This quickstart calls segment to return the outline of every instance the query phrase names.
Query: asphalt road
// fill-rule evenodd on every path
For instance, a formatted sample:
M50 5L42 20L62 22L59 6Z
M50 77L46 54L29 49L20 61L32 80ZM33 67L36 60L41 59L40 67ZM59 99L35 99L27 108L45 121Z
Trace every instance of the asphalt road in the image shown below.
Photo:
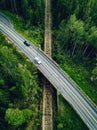
M72 81L72 80L68 78L68 77L59 67L53 60L49 58L40 50L33 45L29 46L30 47L26 46L23 42L27 39L24 38L13 29L8 26L7 21L5 23L3 18L3 21L0 15L0 31L4 33L7 36L14 42L16 46L18 46L22 51L35 65L42 73L51 83L63 96L71 105L75 110L81 118L86 125L87 125L90 130L97 130L97 110L91 102L76 86ZM40 61L41 59L41 63L40 65L36 63L34 59L36 57L38 57Z
M7 16L0 12L0 21L1 21L6 25L12 28L13 28L13 25L10 20Z

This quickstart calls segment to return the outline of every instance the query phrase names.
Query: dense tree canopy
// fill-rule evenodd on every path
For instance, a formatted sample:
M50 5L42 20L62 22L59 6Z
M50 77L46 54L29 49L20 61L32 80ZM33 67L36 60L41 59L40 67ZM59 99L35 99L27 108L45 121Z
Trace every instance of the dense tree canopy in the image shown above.
M7 43L7 42L2 34L0 33L0 75L0 129L4 130L17 129L17 127L21 129L26 129L27 125L31 120L32 118L35 119L39 120L38 113L38 108L39 102L38 104L38 99L40 96L38 93L40 93L41 89L38 86L38 79L35 66L30 63L24 56L16 51L16 48L13 47L12 44ZM34 125L36 123L34 119L33 122ZM38 94L38 98L37 95L37 93Z
M24 119L23 112L17 109L13 110L15 109L7 109L5 117L6 121L7 120L9 124L17 126L22 124L24 121Z
M9 108L9 109L6 110L5 118L7 122L8 121L9 124L16 126L22 125L22 123L29 121L32 114L32 111L28 109L26 109L22 110Z
M96 86L97 84L97 62L96 65L92 71L92 75L91 80L93 80Z
M32 24L35 25L39 25L45 23L43 22L44 16L44 0L18 0L20 1L14 0L1 0L0 4L0 8L2 9L9 10L12 12L17 14L18 15L24 16L22 17L26 20L24 21L28 21Z
M85 65L91 68L91 75L92 77L92 74L95 75L96 71L95 65L96 67L97 43L97 21L96 23L97 17L97 4L96 0L67 0L58 0L56 1L52 0L52 7L53 25L54 30L53 39L54 37L53 44L53 58L58 61L62 63L63 60L61 59L63 54L65 54L72 58L76 63L80 63ZM91 80L91 76L90 78Z

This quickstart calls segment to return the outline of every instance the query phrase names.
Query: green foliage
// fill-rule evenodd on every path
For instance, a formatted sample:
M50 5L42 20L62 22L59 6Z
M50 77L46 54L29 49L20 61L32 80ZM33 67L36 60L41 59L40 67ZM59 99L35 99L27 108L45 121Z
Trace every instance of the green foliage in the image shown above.
M1 69L3 69L3 73L1 72L3 76L7 81L9 77L10 81L11 83L13 80L14 71L13 66L16 66L18 64L18 60L17 60L16 56L13 55L13 50L7 47L8 46L4 46L0 49L1 61Z
M84 125L82 121L76 113L72 108L73 107L69 107L71 106L66 102L68 101L65 101L63 97L60 95L59 95L58 99L59 97L58 112L57 121L58 125L57 126L57 130L65 130L63 129L68 130L88 130L88 128Z
M77 62L83 60L81 61L85 60L85 58L95 57L97 50L97 27L93 26L89 29L88 28L88 33L86 30L87 26L86 28L85 25L83 21L79 20L78 21L75 15L71 15L70 18L69 18L67 23L66 24L64 20L60 23L59 30L57 30L57 32L53 35L55 35L54 38L56 35L56 39L54 41L54 44L56 44L55 42L58 42L56 43L60 45L56 45L59 47L57 51L60 52L60 49L62 54L65 52L68 55L74 58Z
M89 31L89 35L88 40L91 45L95 48L97 49L97 27L96 26L92 26Z
M18 58L15 56L13 50L7 47L8 46L4 46L0 49L1 59L1 71L2 69L1 73L4 78L9 85L10 85L10 89L9 89L12 95L16 98L23 97L27 97L28 95L29 88L30 88L32 84L29 82L33 79L32 78L30 71L26 68L28 67L21 64L19 64Z
M26 21L20 17L19 16L8 11L3 11L2 9L2 12L8 16L13 23L16 30L21 34L23 35L21 36L23 36L38 47L42 44L43 44L43 34L44 32L42 26L40 26L38 27L30 24L28 20L28 22L24 22Z
M52 0L52 8L53 24L53 28L55 29L53 33L53 52L53 56L54 60L58 62L63 70L65 70L69 75L81 88L92 100L94 102L97 104L97 66L95 66L96 61L97 49L97 1L95 0L79 0L81 1L75 0L55 0L57 1ZM60 98L59 103L59 114L57 119L58 123L57 128L59 130L67 129L65 130L81 130L88 129L80 120L76 115L74 111L73 112L69 106L68 108L68 104L61 99L63 98Z
M6 110L6 115L5 116L6 122L7 120L9 124L17 126L22 125L20 124L24 123L25 119L22 111L21 111L17 109L14 109L10 108Z
M0 90L0 105L1 103L4 104L8 104L10 100L9 99L9 93L1 89Z
M33 114L33 119L31 127L35 127L34 126L36 123L35 119L39 118L38 117L38 103L37 93L40 97L40 89L38 85L38 79L36 71L36 67L25 58L24 55L18 52L17 53L16 47L15 49L9 40L9 44L7 41L8 40L7 38L5 39L3 35L0 32L0 42L1 40L0 49L0 118L0 129L4 130L5 128L3 127L6 123L6 129L13 129L13 127L17 127L17 125L19 129L26 129L26 128L31 120L31 118ZM33 104L35 108L33 110ZM5 121L4 116L4 114L6 119ZM6 121L8 121L8 125L7 123ZM38 127L37 125L36 128ZM6 115L5 113L6 111ZM24 124L25 122L25 126Z
M57 127L58 130L63 130L64 126L63 128L63 123L59 123Z
M77 18L82 20L86 22L86 23L91 21L93 15L93 21L95 20L96 23L96 19L95 17L97 13L96 14L97 10L97 6L94 5L96 5L96 1L94 0L95 1L89 0L79 0L81 1L75 0L67 0L69 1L65 0L55 0L57 1L52 0L52 7L53 23L54 27L58 27L63 19L66 21L67 21L69 17L73 14L74 14L78 17Z
M91 79L95 84L96 86L97 84L97 62L96 65L92 71L92 75Z
M6 110L5 118L7 122L8 121L9 124L16 126L18 126L24 123L24 122L28 122L29 121L31 116L32 116L32 111L28 109L26 109L22 110L9 108L9 109Z
M68 56L64 55L64 60L62 64L60 64L61 68L66 71L69 75L79 86L92 100L96 105L97 103L97 99L96 101L97 97L97 87L95 87L95 84L94 85L92 80L91 82L92 73L91 75L91 70L87 65L87 68L85 67L81 64L76 63L71 59L73 58L68 58ZM95 80L94 82L95 83Z
M96 0L92 0L91 8L91 12L90 13L93 24L97 26L97 21L96 23L97 15L97 4Z
M17 52L16 48L13 48L13 46L9 40L7 38L5 39L3 35L0 32L0 83L0 87L1 85L0 93L2 98L2 102L0 99L0 118L1 116L0 123L0 129L4 130L4 125L6 125L6 129L24 129L28 128L35 129L33 128L38 129L40 123L39 114L38 116L39 101L38 101L41 95L41 88L39 88L38 83L38 78L37 74L36 67L25 58L24 55ZM3 11L11 20L14 24L16 30L20 33L27 39L31 41L33 43L38 47L42 44L43 44L43 31L41 27L45 26L43 25L45 24L41 21L44 21L44 1L42 0L33 1L33 0L30 1L26 0L22 0L18 1L14 0L13 1L9 1L9 3L6 1L1 1L0 3L0 7L2 7L2 9L7 9L14 13L10 13L9 11ZM5 119L4 120L5 110L7 113L8 108L9 106L9 109L13 109L13 117L12 115L7 118L9 118L9 122L8 125ZM15 118L15 108L18 108L17 115L18 115L16 121ZM3 89L4 91L5 92L1 93ZM18 122L18 116L20 120ZM21 15L23 17L18 17ZM17 14L15 16L14 12L15 13ZM8 40L9 43L7 43L7 40ZM3 93L4 94L6 95L4 97ZM33 121L32 118L32 114L33 116Z
M32 115L32 111L28 109L23 109L25 110L22 110L25 120L25 122L28 122L30 119Z
M25 20L25 22L28 22L36 26L41 24L42 26L43 24L43 22L42 22L44 19L44 1L42 0L35 0L37 1L32 0L28 1L30 0L18 0L20 1L15 0L11 1L11 0L9 2L2 0L0 3L0 7L1 9L10 10L12 12L18 14L16 15L21 15Z
M0 86L4 86L5 83L3 79L2 80L0 76Z
M95 67L92 72L93 76L94 76L94 80L97 80L97 67Z
M85 41L84 42L85 38L86 33L85 35L84 23L82 21L78 20L77 19L75 15L71 15L70 19L69 19L67 24L63 21L61 22L58 33L57 38L60 44L61 49L65 50L66 51L70 51L70 55L73 56L77 53L77 48L79 48L79 46L83 45Z

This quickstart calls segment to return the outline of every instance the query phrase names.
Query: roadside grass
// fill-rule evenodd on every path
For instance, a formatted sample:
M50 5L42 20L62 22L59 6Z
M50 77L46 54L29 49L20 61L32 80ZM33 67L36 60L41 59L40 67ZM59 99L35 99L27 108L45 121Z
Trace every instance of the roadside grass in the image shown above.
M72 61L72 59L71 59L66 56L64 56L64 60L65 59L63 64L60 64L60 66L63 70L67 72L70 77L76 82L83 92L85 92L88 97L97 105L97 88L90 79L91 75L91 72L87 69L81 64L77 64Z
M89 130L87 127L80 118L70 105L68 103L61 95L57 96L59 97L59 101L58 106L59 106L58 109L59 107L58 112L59 110L57 120L58 121L58 125L57 126L58 130Z
M79 87L89 98L90 99L97 105L97 87L94 85L90 79L91 75L91 71L89 70L89 66L85 67L81 64L73 62L73 60L71 58L64 54L65 55L56 54L56 56L53 52L53 57L59 64L62 69L63 70L72 78ZM58 107L58 116L57 118L58 124L57 126L58 130L88 130L87 126L84 123L80 118L77 113L73 110L72 106L68 103L67 102L60 94L58 97L59 98Z
M25 22L25 20L21 17L15 14L8 11L2 10L1 11L1 12L8 16L9 20L10 19L13 24L15 29L23 36L28 40L34 44L35 46L40 47L40 44L44 43L43 42L43 35L42 37L43 33L43 29L40 27L33 26L28 22L30 21Z

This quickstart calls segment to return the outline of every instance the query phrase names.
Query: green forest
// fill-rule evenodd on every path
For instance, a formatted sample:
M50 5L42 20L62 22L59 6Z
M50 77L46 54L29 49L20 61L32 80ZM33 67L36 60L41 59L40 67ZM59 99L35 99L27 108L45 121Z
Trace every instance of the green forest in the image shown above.
M91 70L91 78L95 85L97 85L97 43L97 20L96 22L97 16L97 5L96 0L77 0L71 1L73 0L68 0L68 2L65 0L56 0L56 2L53 0L52 1L52 15L54 32L53 38L53 47L54 57L56 60L57 58L59 63L64 62L64 60L61 59L64 54L64 53L69 57L76 63L82 64L86 66L87 68L87 69ZM60 51L61 49L61 53L60 55ZM56 8L53 7L55 6Z
M68 73L68 74L90 98L97 106L97 44L97 1L95 0L51 0L52 9L51 7L52 17L52 57L60 66L64 70ZM37 72L37 70L33 64L22 54L13 46L15 45L3 35L0 32L0 94L0 129L5 130L39 130L41 127L41 118L40 103L42 92L41 84L40 84ZM8 15L13 22L17 30L28 39L33 42L37 46L41 45L43 50L44 30L44 0L1 0L0 7L1 11ZM59 113L57 117L57 130L88 130L88 128L86 127L78 116L64 99L59 95ZM20 16L22 20L19 20Z
M14 47L12 42L7 39L0 33L0 77L0 129L5 130L12 130L16 129L21 130L25 129L25 128L29 130L32 128L36 130L39 128L40 122L40 118L41 114L40 112L39 105L41 94L41 87L39 87L39 83L38 79L37 70L33 64L22 54L19 53L19 50L15 50L17 49Z

